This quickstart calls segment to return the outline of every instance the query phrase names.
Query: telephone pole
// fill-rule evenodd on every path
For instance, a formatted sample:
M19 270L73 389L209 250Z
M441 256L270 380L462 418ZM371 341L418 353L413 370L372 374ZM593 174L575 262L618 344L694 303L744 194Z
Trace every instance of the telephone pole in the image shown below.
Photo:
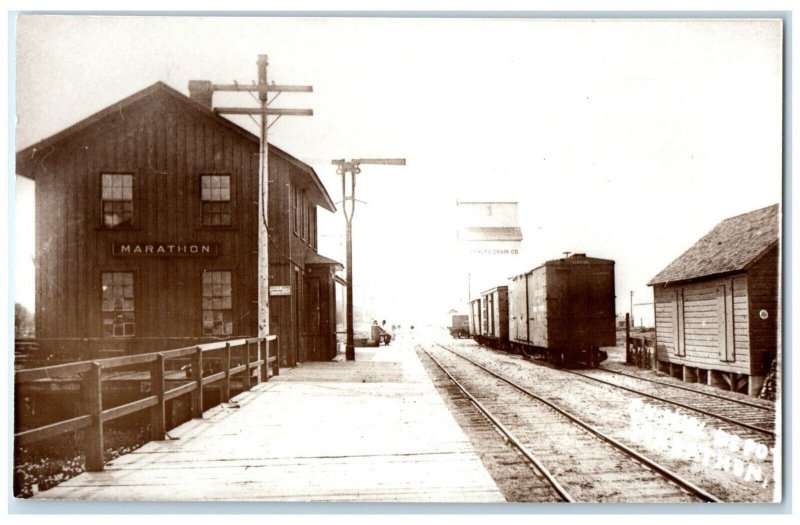
M267 70L268 60L267 55L258 55L257 66L257 83L248 84L212 84L210 88L211 94L216 91L258 93L259 108L237 107L219 107L214 110L219 114L261 116L258 122L260 129L259 164L258 233L258 337L269 336L269 296L268 225L268 197L269 193L268 174L268 129L282 116L313 116L313 109L290 109L269 107L272 101L283 92L313 92L313 86L299 86L268 84ZM268 123L268 115L276 115L272 123ZM276 94L270 98L271 93Z
M346 278L347 282L346 301L346 360L355 361L354 343L353 314L352 230L352 223L355 205L355 182L356 176L360 171L360 164L397 165L406 165L405 159L354 159L350 161L341 160L332 160L332 164L338 166L337 172L342 178L342 205L346 226ZM346 192L346 185L347 173L350 173L350 196ZM347 205L350 200L350 210L348 214Z

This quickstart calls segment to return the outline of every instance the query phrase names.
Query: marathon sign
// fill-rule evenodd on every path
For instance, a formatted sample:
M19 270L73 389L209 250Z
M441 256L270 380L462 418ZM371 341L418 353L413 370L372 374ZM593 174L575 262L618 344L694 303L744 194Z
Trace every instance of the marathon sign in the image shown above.
M146 257L155 256L164 257L201 256L218 256L218 243L112 243L112 256Z

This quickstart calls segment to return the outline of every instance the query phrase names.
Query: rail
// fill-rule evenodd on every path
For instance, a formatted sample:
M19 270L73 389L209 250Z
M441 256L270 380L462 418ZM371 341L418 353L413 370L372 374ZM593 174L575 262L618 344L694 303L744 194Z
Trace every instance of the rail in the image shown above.
M83 440L87 471L103 471L103 424L139 411L150 409L150 441L164 440L166 432L165 423L166 402L183 395L191 394L191 418L203 418L203 387L221 381L220 403L229 402L232 376L242 374L242 390L249 390L252 385L252 370L256 369L255 384L269 379L270 367L273 376L279 374L278 345L273 345L277 351L270 356L270 343L278 337L271 335L264 337L236 339L159 352L78 362L17 371L14 376L15 390L25 384L51 379L80 377L80 396L83 415L14 433L15 445L25 445L73 431L84 430ZM102 384L104 372L140 366L148 367L151 392L146 397L111 408L103 408ZM165 359L188 359L190 363L190 376L187 372L187 383L168 389L165 371ZM220 371L204 370L204 354L222 351L222 356L213 360L221 362ZM234 352L238 352L237 365L233 365Z
M444 345L437 343L438 346L483 370L492 376L508 384L514 388L546 405L628 456L633 458L705 501L717 503L721 501L715 496L669 469L656 462L601 431L547 399L538 395L530 390L510 379L490 369L476 361L459 353Z

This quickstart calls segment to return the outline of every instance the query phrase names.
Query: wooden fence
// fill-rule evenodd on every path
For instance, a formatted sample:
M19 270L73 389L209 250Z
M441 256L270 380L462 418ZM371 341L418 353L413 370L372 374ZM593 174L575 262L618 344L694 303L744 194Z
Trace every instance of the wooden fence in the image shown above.
M268 380L270 367L274 376L279 374L278 344L270 345L277 337L273 335L263 338L239 339L159 352L65 364L17 371L14 378L16 391L26 383L51 379L80 377L81 416L14 433L15 444L21 446L66 433L83 429L86 471L103 471L103 424L139 411L150 410L150 440L162 440L166 437L165 414L166 402L186 394L191 394L191 414L193 418L201 418L203 410L203 387L220 381L220 403L230 401L231 377L241 373L243 390L250 390L254 378L256 383ZM103 409L102 382L104 372L145 366L149 372L150 392L146 397L111 408ZM165 377L165 363L167 359L189 360L190 364L186 382L180 386L168 389ZM213 362L220 362L219 371L204 371L204 354L221 351L221 358L215 358ZM270 346L275 347L275 355L270 355ZM253 379L252 372L255 368L258 372ZM233 359L239 364L232 367Z
M655 352L655 338L642 335L628 335L626 347L626 364L633 365L643 369L652 369Z

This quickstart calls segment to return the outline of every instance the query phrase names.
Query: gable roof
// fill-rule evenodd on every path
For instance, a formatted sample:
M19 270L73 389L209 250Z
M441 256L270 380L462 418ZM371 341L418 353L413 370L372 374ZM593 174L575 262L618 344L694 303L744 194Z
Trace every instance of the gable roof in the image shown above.
M715 275L745 270L779 242L779 204L770 206L724 220L648 282L648 285L690 280Z
M16 173L29 178L33 178L31 164L58 143L70 137L75 134L88 129L92 126L134 104L157 94L165 94L176 99L186 105L212 119L229 130L256 144L260 141L259 137L221 116L217 112L194 100L160 81L129 96L53 135L21 150L16 153ZM271 154L275 154L306 173L311 181L311 187L318 192L317 199L319 205L332 212L336 211L335 205L313 168L285 151L269 143L269 150Z

